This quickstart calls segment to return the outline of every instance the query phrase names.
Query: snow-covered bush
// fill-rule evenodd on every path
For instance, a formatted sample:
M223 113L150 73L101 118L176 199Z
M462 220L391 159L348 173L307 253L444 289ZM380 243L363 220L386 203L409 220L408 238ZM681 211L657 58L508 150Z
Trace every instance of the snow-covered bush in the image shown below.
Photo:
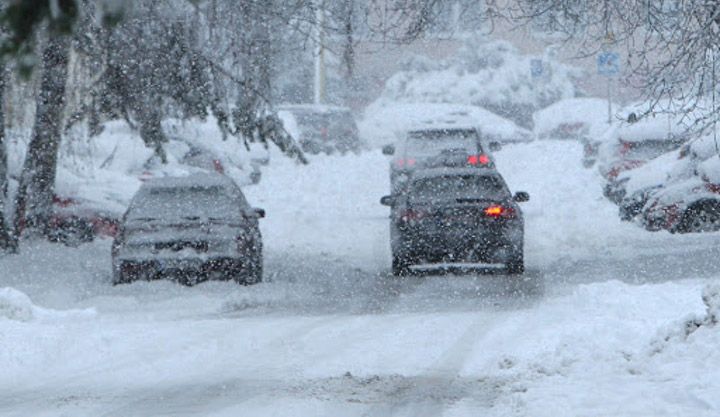
M551 48L541 56L522 54L508 41L489 41L484 39L467 41L457 54L446 61L433 61L425 57L415 57L404 64L403 70L392 76L386 83L385 89L378 101L405 102L433 102L467 104L480 106L512 120L524 127L532 127L532 113L561 99L580 95L574 81L581 76L579 70L558 61ZM542 60L542 73L536 76L531 75L532 60Z

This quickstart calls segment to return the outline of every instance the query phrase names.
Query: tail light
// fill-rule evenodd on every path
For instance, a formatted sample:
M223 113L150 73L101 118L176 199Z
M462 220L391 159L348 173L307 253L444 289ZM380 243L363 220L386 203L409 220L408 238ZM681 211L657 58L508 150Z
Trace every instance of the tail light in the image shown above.
M224 167L222 163L219 159L213 159L212 164L213 162L213 167L216 172L222 174L224 174Z
M467 160L468 164L473 165L487 165L490 163L490 159L487 155L483 154L478 154L480 155L472 155L468 156Z
M619 154L621 155L625 155L630 152L630 151L633 147L633 145L631 142L627 142L620 139L620 143L621 145L619 150Z
M395 161L397 167L400 168L409 168L415 166L416 162L416 160L412 158L407 158L409 159L399 159Z
M402 222L409 223L413 223L422 219L426 217L426 213L422 211L410 209L405 209L401 214L400 218Z
M712 193L720 194L720 184L710 183L706 183L705 186L707 190L708 191Z
M512 208L499 205L492 205L484 209L485 215L489 217L496 218L515 218L515 210Z

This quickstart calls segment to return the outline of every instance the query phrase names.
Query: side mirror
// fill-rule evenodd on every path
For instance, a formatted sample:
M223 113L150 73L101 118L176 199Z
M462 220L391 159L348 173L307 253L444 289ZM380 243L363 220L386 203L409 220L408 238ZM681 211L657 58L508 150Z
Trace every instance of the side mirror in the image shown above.
M502 149L502 145L501 143L496 141L493 141L489 143L489 150L492 152L496 152L501 150Z
M394 155L395 151L395 146L391 144L387 145L385 145L382 149L382 153L385 155Z
M383 196L380 200L380 204L387 206L392 206L395 204L396 200L394 196L388 195L387 196Z
M513 199L516 202L525 202L529 201L530 197L528 193L523 191L521 191L514 194Z
M265 218L266 214L265 210L261 208L252 208L248 211L250 217L263 218Z

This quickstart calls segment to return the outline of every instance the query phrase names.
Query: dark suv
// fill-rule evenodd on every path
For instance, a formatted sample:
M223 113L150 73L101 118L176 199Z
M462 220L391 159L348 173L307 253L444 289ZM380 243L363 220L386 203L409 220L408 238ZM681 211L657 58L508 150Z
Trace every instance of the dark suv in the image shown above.
M527 201L530 196L524 192L519 192L512 196L504 180L496 170L465 168L438 168L417 171L412 175L403 193L382 197L381 204L391 206L391 222L392 270L394 275L403 275L411 272L411 267L490 268L502 266L510 273L517 274L524 272L523 242L524 238L524 223L522 213L517 203Z
M414 171L421 169L444 167L461 167L494 168L494 161L489 151L499 149L499 144L495 142L489 143L483 140L477 130L472 127L433 127L408 131L405 137L397 148L393 145L389 145L383 148L383 153L395 156L390 165L391 192L396 193L402 190L406 182Z

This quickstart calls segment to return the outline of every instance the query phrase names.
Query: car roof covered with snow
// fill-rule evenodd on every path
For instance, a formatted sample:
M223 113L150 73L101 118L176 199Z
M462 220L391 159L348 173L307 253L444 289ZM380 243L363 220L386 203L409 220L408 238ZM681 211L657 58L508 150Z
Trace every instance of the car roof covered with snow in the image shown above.
M352 112L348 107L328 105L324 104L315 104L305 103L303 104L283 104L276 107L277 111L302 112L319 112L323 113L330 112Z
M171 176L155 178L150 179L144 182L138 193L155 190L181 188L211 188L218 187L227 189L231 191L239 190L235 182L227 176L217 173L210 172L196 173L185 176Z
M517 125L513 122L478 106L441 103L396 103L389 106L368 109L364 123L366 135L374 134L366 132L368 125L375 125L378 129L372 128L382 137L367 138L380 143L396 142L399 138L403 138L408 131L431 129L476 129L483 139L505 143L520 142L527 142L533 139L533 133Z

